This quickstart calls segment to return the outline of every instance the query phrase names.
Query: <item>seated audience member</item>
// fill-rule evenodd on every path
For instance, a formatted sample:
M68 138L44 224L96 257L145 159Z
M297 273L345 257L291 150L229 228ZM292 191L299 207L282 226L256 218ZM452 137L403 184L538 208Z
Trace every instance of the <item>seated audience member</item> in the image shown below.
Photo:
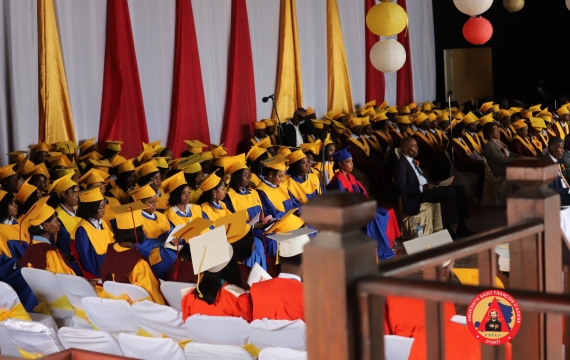
M453 238L464 237L473 234L466 226L465 220L469 218L469 212L468 208L465 188L462 186L453 185L438 187L439 182L434 183L430 183L414 160L418 153L417 141L412 138L404 138L401 144L403 155L394 166L394 179L398 193L401 197L404 211L408 216L413 216L418 215L421 203L441 203L446 210L445 219L445 226ZM452 223L457 223L456 233L452 231Z
M138 202L112 209L116 216L115 242L108 245L105 259L100 267L101 281L112 281L122 283L128 283L140 286L146 290L155 303L164 305L165 301L160 291L160 283L154 274L149 264L137 250L139 243L143 244L145 240L141 210L147 206Z
M129 191L133 190L135 181L135 168L131 160L127 160L118 166L118 176L115 181L115 185L109 191L114 197L117 200L123 205L131 202L132 200L129 194Z
M323 144L324 147L320 150L324 152L324 165L322 161L315 162L313 169L317 170L319 178L321 184L328 185L332 179L335 173L334 166L334 162L332 156L336 151L336 146L330 138L328 135ZM321 156L318 156L318 160L322 160Z
M267 123L263 120L256 122L253 123L254 127L254 134L253 138L251 138L249 143L250 147L254 146L267 136L266 133L266 127Z
M476 159L472 158L478 156L474 154L465 142L464 138L465 134L464 126L461 121L453 126L452 132L453 136L454 164L457 170L463 172L473 172L477 174L477 182L475 194L475 198L479 198L483 191L485 176L485 164L481 157L477 157Z
M185 161L178 164L184 174L184 177L189 187L190 193L190 204L199 205L199 199L202 194L202 190L198 187L205 178L202 167L200 162L191 162Z
M11 164L0 168L0 186L4 191L9 192L16 194L19 189L18 175L13 169L17 164Z
M48 198L42 198L35 204L26 215L26 223L30 225L28 231L32 238L31 242L27 247L18 264L21 267L25 267L48 270L53 273L57 273L75 275L75 273L65 260L57 247L51 244L49 238L58 234L60 225L57 219L57 215L54 209L46 204Z
M353 169L352 156L350 152L345 148L333 154L334 165L340 169L335 175L330 183L327 187L328 190L334 190L347 191L353 193L359 193L369 198L368 194L363 186L351 173ZM388 211L378 206L376 218L367 224L366 229L367 235L377 241L377 253L378 259L389 259L393 257L394 253L390 246L390 242L386 234L386 230L389 222L389 216Z
M105 181L111 177L106 173L96 169L92 169L87 172L80 178L79 177L78 183L85 187L87 189L98 188L104 197L105 199L105 212L103 216L103 220L107 222L111 221L115 217L110 208L120 206L120 202L112 196L105 196L106 192L107 185Z
M511 116L514 112L507 110L501 110L498 115L498 118L500 122L499 128L500 132L500 140L505 144L510 143L514 135L514 133L511 127Z
M390 135L393 140L393 144L394 148L398 148L402 146L400 144L402 139L406 137L411 136L408 131L409 128L412 123L409 116L396 116L397 122L396 124L397 126L390 130Z
M560 194L561 205L564 206L570 205L570 186L565 178L562 173L561 165L559 162L563 155L564 151L564 140L556 136L551 138L548 143L548 153L543 157L557 164L558 168L558 175L548 186L555 191Z
M200 184L200 189L203 191L198 202L200 204L202 211L202 218L214 221L231 213L227 208L223 200L226 196L226 185L222 179L213 172Z
M164 214L170 222L172 227L185 224L198 217L202 217L202 212L200 206L190 203L190 188L185 179L182 171L164 181L163 185L166 192L170 193L169 202L169 207Z
M563 157L559 161L561 165L563 174L566 179L570 179L570 137L567 138L569 139L564 139L564 152Z
M195 289L191 289L183 298L181 305L184 322L189 317L196 314L214 316L225 316L240 317L251 323L252 319L252 307L250 295L244 290L228 281L229 273L228 264L232 263L233 250L232 245L227 242L224 231L214 230L201 235L198 243L198 237L190 241L192 261L195 272L199 273ZM206 251L206 248L221 248L225 249L220 252ZM200 263L210 264L202 269Z
M524 120L520 120L512 124L512 125L516 132L513 138L509 144L508 143L509 150L521 156L529 156L534 157L538 155L537 151L533 145L528 138L528 126Z
M304 245L310 240L307 236L303 236L283 241L279 243L279 252L281 267L281 272L278 277L266 281L262 281L254 283L250 290L253 306L253 319L286 320L304 320L304 289L302 281L303 268L302 263L302 254Z
M517 159L519 155L510 151L505 144L500 141L500 132L496 123L488 123L483 127L484 136L489 140L485 146L484 153L487 160L487 163L491 171L495 177L501 177L506 175L506 166Z
M298 202L290 194L287 187L283 183L286 176L286 167L285 162L288 160L283 156L278 155L263 164L263 178L260 183L256 188L261 200L263 211L266 216L270 215L277 220L287 213L289 210L299 208Z
M282 145L290 147L299 147L301 143L305 143L309 142L308 135L312 135L317 136L312 121L308 118L305 109L299 108L294 112L293 117L288 120L283 126L283 130L284 136Z
M301 204L306 204L308 201L316 196L321 194L321 188L318 175L310 172L311 168L307 157L302 150L296 150L288 156L289 165L288 172L290 176L283 184L288 190L290 194Z
M426 324L425 303L424 299L386 295L385 312L385 318L389 328L389 334L407 337L413 337L417 328ZM444 319L449 319L456 314L454 302L444 302Z

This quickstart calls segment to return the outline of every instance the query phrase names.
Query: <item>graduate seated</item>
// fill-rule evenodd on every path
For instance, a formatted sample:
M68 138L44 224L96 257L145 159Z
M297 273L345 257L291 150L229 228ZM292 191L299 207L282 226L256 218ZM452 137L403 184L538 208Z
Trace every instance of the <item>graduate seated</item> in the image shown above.
M122 204L126 204L131 202L132 200L129 194L129 191L133 190L135 182L135 168L131 160L127 160L118 166L118 176L115 181L115 185L107 191L117 200Z
M13 169L17 164L11 164L0 168L0 185L3 191L14 193L17 193L19 188L18 175Z
M25 181L20 188L17 193L15 199L16 204L18 204L18 218L20 222L23 217L33 206L41 197L42 199L42 195L37 187L28 183L28 181Z
M263 167L262 163L269 158L269 154L266 149L261 148L257 147L252 147L246 155L246 159L251 171L250 187L253 188L257 187L260 184L263 177L262 172Z
M331 140L330 135L324 140L323 145L325 147L320 149L321 153L324 152L324 164L322 161L323 157L319 154L315 154L315 163L313 167L318 173L320 182L325 186L329 184L333 177L335 173L334 167L334 163L332 159L332 155L336 152L336 147L333 141ZM300 147L303 148L303 143Z
M18 263L18 267L27 267L51 271L53 273L58 273L75 275L75 273L65 260L58 248L49 241L50 237L57 235L59 231L60 225L57 219L57 214L54 209L47 204L48 198L42 198L35 204L26 215L26 222L30 225L28 231L32 239Z
M254 146L267 136L266 131L267 123L263 120L261 120L257 122L253 122L254 128L254 134L253 138L250 139L249 143L250 147Z
M155 200L157 201L156 208L163 211L167 208L167 196L163 196L164 194L162 190L162 179L160 171L158 167L158 163L154 160L151 160L136 168L136 173L138 178L137 183L140 188L148 184L155 191L157 199ZM132 199L132 195L130 192L131 197ZM136 201L135 199L132 200Z
M188 160L183 161L178 164L184 174L184 177L189 187L190 193L190 203L192 204L199 205L199 199L202 194L202 191L199 187L199 185L203 180L205 176L203 171L201 162L204 162L201 160L187 158ZM165 195L164 197L166 198L169 196Z
M302 236L279 242L279 253L281 268L281 272L278 277L264 281L256 282L252 285L250 290L253 306L253 319L286 320L304 320L304 287L301 279L303 272L302 259L303 247L310 239L306 236Z
M289 167L288 170L290 177L286 179L283 185L288 189L290 195L300 204L305 204L314 197L322 193L321 184L317 175L309 172L311 169L309 160L302 150L296 150L288 156Z
M263 177L260 184L256 188L261 200L264 214L269 215L278 220L290 210L299 208L300 205L295 198L291 197L287 187L283 182L286 176L286 164L287 158L277 154L276 156L263 163Z
M147 207L140 202L124 205L118 208L113 208L117 217L116 219L115 242L107 245L106 256L100 268L101 282L112 281L137 285L145 289L150 295L153 301L158 304L164 305L165 301L160 291L160 285L159 281L154 274L148 262L137 250L139 246L139 242L143 243L145 239L144 233L142 225L143 224L141 210Z
M214 316L226 316L241 317L250 323L252 320L252 307L250 295L240 287L230 283L227 279L233 277L232 272L228 267L233 255L233 246L227 242L224 227L220 227L194 238L190 243L191 254L194 273L199 275L195 288L191 289L183 298L181 304L183 320L185 321L189 317L196 314Z
M513 123L512 125L516 132L512 140L508 145L510 151L521 156L529 156L534 157L538 156L538 152L528 137L529 132L527 123L523 120L520 120Z
M169 206L164 214L171 223L171 228L180 225L184 225L198 217L202 217L202 212L200 206L190 203L190 188L185 179L182 171L165 180L163 184L164 189L169 195Z
M202 190L202 194L198 202L200 204L202 211L202 218L214 221L220 218L231 214L223 201L226 196L226 185L224 181L213 172L205 179L204 179L200 185L200 189Z

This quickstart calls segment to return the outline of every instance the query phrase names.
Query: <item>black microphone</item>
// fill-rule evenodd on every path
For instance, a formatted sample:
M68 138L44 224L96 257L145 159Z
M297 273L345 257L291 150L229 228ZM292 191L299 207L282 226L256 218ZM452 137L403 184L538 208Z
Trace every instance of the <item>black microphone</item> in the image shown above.
M449 90L447 94L447 95L449 98L452 94L453 96L453 91L451 90Z
M262 102L265 103L270 99L274 100L275 94L273 94L262 98Z

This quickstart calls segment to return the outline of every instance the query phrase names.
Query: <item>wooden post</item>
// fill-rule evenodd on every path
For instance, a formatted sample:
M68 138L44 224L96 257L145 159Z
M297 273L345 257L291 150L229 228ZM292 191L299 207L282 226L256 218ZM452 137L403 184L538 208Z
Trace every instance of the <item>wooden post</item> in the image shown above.
M303 278L305 286L305 320L307 328L307 347L309 360L361 359L360 351L358 299L355 288L355 280L362 276L378 273L375 253L376 245L361 229L376 216L376 202L367 200L363 195L339 192L326 194L315 198L302 207L302 218L308 224L317 228L320 233L305 246L303 257Z
M544 233L540 236L533 236L510 245L510 288L553 293L562 293L562 249L560 219L560 196L547 185L559 175L558 165L552 163L551 159L541 158L524 158L517 161L507 168L507 180L520 187L507 201L507 214L508 224L512 224L531 218L538 218L544 221ZM562 359L562 315L543 315L536 313L523 313L520 331L512 341L513 359Z

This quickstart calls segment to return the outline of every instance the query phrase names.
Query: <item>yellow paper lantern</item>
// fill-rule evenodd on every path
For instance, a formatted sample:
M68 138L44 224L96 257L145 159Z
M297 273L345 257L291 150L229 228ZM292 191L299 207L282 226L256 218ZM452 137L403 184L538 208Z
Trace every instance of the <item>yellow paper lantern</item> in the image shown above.
M392 39L377 42L372 48L370 54L370 60L372 64L376 69L385 73L390 73L398 71L404 64L406 60L406 52L403 46L397 41Z
M524 6L525 5L524 0L503 0L503 4L506 10L513 13L520 11Z
M384 2L376 5L370 9L366 17L366 22L367 26L371 32L377 35L386 37L396 35L403 31L408 24L408 17L404 9L399 5L388 2Z

